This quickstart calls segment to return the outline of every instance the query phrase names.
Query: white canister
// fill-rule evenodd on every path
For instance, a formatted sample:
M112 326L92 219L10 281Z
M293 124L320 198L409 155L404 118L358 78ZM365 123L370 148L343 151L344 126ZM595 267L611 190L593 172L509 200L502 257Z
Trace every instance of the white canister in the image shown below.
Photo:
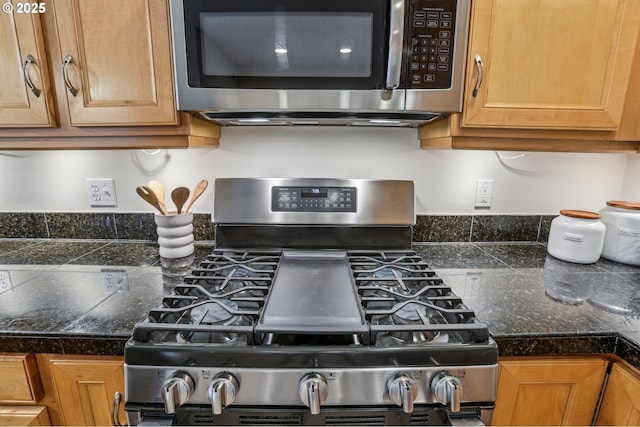
M583 264L595 263L600 257L605 237L605 225L600 221L601 215L597 213L593 212L578 210L561 210L559 216L553 219L550 230L547 249L549 254L556 258L566 261Z
M602 254L604 258L618 262L634 265L640 265L640 202L624 201L608 201L606 207L601 210L602 220L606 227L606 234Z

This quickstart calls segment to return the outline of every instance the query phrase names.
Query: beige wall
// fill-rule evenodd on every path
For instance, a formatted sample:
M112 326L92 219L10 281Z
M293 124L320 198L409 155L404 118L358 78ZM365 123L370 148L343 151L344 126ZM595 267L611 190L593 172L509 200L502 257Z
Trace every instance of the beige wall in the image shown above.
M0 151L0 212L58 211L97 212L101 210L124 212L146 212L150 209L135 193L135 187L153 178L162 180L167 186L192 185L204 178L211 180L216 177L279 176L383 178L410 179L416 181L417 211L421 214L511 213L524 214L554 214L562 208L598 210L607 200L621 198L640 200L640 161L638 156L605 154L530 153L513 159L501 159L492 151L426 151L420 149L415 130L382 128L278 127L248 127L244 128L224 128L219 149L164 150L146 152L138 150L88 151ZM118 203L116 208L90 208L84 181L88 178L115 178ZM490 210L475 210L473 204L477 178L494 179L493 205ZM210 213L212 198L210 189L194 208L198 213ZM515 157L523 153L500 152L503 157Z

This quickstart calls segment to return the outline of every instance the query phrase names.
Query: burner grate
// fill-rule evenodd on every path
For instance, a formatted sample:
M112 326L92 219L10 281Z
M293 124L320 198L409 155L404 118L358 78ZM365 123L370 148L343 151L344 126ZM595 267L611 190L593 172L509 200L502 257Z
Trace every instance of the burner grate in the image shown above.
M262 251L217 249L176 287L173 295L165 296L161 306L151 310L146 321L135 326L133 335L136 340L153 343L208 344L291 345L312 344L318 341L309 336L299 336L291 332L276 332L284 336L273 337L260 329L277 271L282 270L282 251ZM355 286L355 300L362 310L362 331L358 330L356 340L349 334L347 342L352 345L394 346L433 343L475 343L487 341L489 337L488 327L476 319L474 314L414 251L371 251L346 251L345 261L354 279L343 286ZM308 257L303 260L313 266L314 257ZM279 295L280 305L287 300L286 296ZM338 332L327 329L322 336ZM296 300L305 296L297 295Z

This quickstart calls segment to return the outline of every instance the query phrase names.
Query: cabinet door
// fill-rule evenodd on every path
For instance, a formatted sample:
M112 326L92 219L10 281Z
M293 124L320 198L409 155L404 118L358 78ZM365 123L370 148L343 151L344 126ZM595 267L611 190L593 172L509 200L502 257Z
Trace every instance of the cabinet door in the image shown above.
M51 424L48 414L47 408L43 406L0 406L0 426L50 426Z
M0 127L50 127L55 125L52 107L53 103L45 52L40 18L39 14L23 13L17 13L17 2L13 1L3 2L5 7L13 6L13 13L0 13L0 90ZM24 62L30 58L29 64L25 66ZM29 84L33 86L31 90Z
M54 359L49 362L62 418L65 425L84 425L88 426L103 425L112 425L111 418L111 413L115 391L124 391L124 374L122 361L91 360L63 360ZM126 419L122 406L120 412L120 419Z
M5 403L38 403L42 398L44 393L38 368L35 356L32 354L18 354L4 353L0 355L0 383L0 402Z
M640 376L619 363L615 363L612 368L603 398L598 416L596 421L596 425L636 426L640 424Z
M569 1L547 0L475 0L474 4L467 72L467 84L463 113L463 126L469 127L616 130L620 124L640 21L640 2L636 0L573 0ZM478 54L484 65L484 77L476 97L472 94L479 74L475 59Z
M177 124L177 115L174 98L168 7L166 0L59 0L54 3L61 56L57 61L62 67L68 57L69 61L64 67L63 78L71 125L75 126L94 125L144 125Z
M608 362L599 358L583 358L549 359L545 358L538 360L512 360L500 362L497 401L491 425L591 425L602 386Z

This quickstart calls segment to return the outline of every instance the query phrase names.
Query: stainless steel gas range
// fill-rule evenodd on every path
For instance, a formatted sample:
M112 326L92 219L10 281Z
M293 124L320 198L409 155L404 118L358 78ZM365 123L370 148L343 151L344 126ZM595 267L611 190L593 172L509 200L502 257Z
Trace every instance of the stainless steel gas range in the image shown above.
M219 179L215 180L213 220L216 227L216 249L156 308L152 309L144 322L137 324L125 349L125 406L130 424L163 425L296 425L422 424L427 425L490 423L496 395L498 350L486 327L411 248L412 227L415 223L413 182L405 181L326 179Z

